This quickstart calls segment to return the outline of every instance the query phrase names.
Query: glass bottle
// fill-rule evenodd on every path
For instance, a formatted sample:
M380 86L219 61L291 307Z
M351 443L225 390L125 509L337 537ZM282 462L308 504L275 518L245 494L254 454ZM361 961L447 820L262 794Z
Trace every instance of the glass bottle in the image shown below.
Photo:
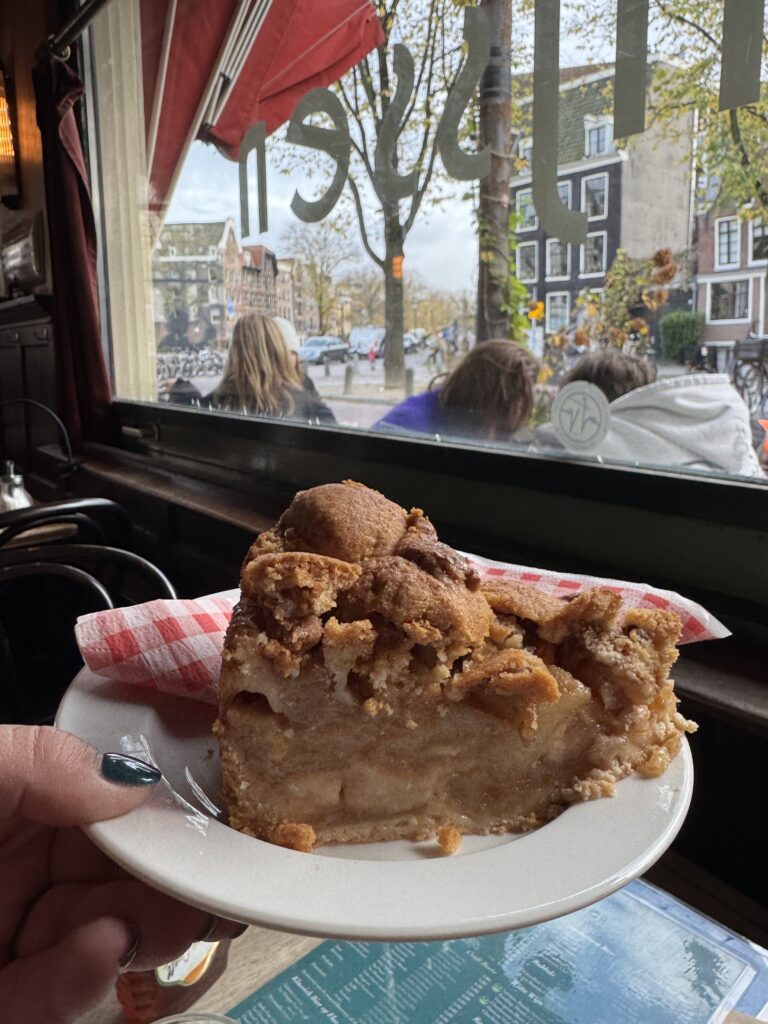
M154 969L140 972L127 972L119 976L116 986L117 994L126 1024L153 1024L170 1015L180 1013L188 1008L208 991L226 969L231 939L225 939L218 942L196 942L178 959Z

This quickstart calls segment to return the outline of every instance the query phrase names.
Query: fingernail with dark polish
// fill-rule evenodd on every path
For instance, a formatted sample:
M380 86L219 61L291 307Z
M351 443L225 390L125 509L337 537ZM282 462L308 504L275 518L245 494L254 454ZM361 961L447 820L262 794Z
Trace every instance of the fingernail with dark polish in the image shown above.
M127 971L135 958L138 950L140 939L137 934L132 943L119 962L119 969L120 973Z
M230 938L236 939L242 936L248 929L249 925L245 924L241 924L235 931Z
M153 766L138 759L117 753L105 753L102 759L101 769L102 774L108 781L119 784L134 786L144 786L157 784L162 777L161 772Z

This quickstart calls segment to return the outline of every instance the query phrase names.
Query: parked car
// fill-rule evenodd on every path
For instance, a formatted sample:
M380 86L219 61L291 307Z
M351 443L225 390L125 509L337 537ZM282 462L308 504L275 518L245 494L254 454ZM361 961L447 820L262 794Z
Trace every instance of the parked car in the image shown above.
M349 345L340 338L335 336L310 336L305 340L300 349L299 355L300 361L310 364L321 364L332 361L346 362L349 357Z
M406 332L403 337L404 352L407 353L418 351L421 346L420 338L413 332Z

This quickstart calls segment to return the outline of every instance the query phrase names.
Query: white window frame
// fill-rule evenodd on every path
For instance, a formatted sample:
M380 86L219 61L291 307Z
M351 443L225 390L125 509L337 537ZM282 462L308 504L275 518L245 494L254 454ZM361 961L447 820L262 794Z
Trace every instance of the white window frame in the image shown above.
M607 237L607 230L591 232L587 233L587 240L593 237L603 236L603 270L597 271L585 272L586 243L580 246L580 278L588 279L604 277L607 272L607 254L608 250Z
M562 243L560 239L554 238L547 238L545 245L545 279L547 282L554 281L561 281L570 280L571 274L571 247L570 243ZM566 275L552 275L550 267L550 246L553 244L565 244L566 254Z
M571 309L571 294L567 291L561 291L557 292L548 292L545 297L545 325L544 323L545 334L555 333L566 329L570 321ZM550 314L551 304L550 300L556 297L558 298L565 297L566 301L566 314L565 321L562 327L554 329L550 326Z
M526 160L530 164L531 161L524 156L524 150L530 147L532 151L533 141L532 137L528 136L529 137L521 137L517 140L516 149L517 147L518 158Z
M707 281L707 290L705 314L707 324L728 326L735 324L751 324L753 320L753 302L754 278L743 274L735 274ZM712 319L712 285L719 284L737 283L744 281L748 284L747 295L747 316L743 318L727 319Z
M609 176L607 172L599 172L601 173L587 175L581 179L581 211L586 213L586 198L587 182L600 178L604 179L605 187L605 191L604 210L603 214L587 217L589 222L606 219L608 215L609 195Z
M754 259L754 231L755 227L762 227L767 234L763 236L768 238L768 217L765 220L755 219L749 219L748 260L748 266L764 266L768 265L768 259L764 258Z
M515 200L515 204L516 214L519 220L521 213L520 209L521 205L520 200L522 196L528 195L531 199L531 206L534 210L534 223L529 226L525 226L519 223L516 230L519 233L538 230L539 224L539 220L538 215L535 211L535 207L533 207L532 188L521 189L516 193Z
M714 224L714 268L717 270L727 270L740 268L741 262L741 234L739 218L734 215L727 216L716 218ZM720 247L719 242L720 230L720 226L727 222L735 222L737 226L737 257L736 262L720 263Z
M521 283L530 284L534 284L538 282L539 276L539 245L538 240L533 240L518 243L516 249L516 276ZM532 246L534 249L534 276L531 278L522 278L520 275L520 269L519 250L525 246Z
M593 159L610 154L614 150L613 127L613 117L606 115L599 116L586 114L584 118L584 151L585 159ZM606 149L600 153L590 153L589 144L589 131L602 127L606 127Z
M568 196L566 205L568 209L572 209L572 194L573 192L571 179L564 179L557 182L558 191L562 185L567 187L567 195Z

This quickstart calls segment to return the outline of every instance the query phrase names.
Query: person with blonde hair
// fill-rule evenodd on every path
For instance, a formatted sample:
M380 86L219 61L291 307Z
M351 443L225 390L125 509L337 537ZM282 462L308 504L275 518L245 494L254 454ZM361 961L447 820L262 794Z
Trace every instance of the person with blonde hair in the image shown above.
M533 406L534 385L538 376L539 362L527 349L509 340L495 339L480 343L470 350L451 371L436 378L428 391L410 397L392 409L374 425L375 429L393 433L436 435L447 437L512 445L529 443L519 434L530 418Z
M222 379L216 388L205 398L190 382L177 380L168 391L170 401L210 408L220 411L239 412L247 415L286 418L300 421L334 423L335 418L330 408L316 395L305 389L302 374L280 328L271 317L260 314L249 314L240 318L235 325Z

